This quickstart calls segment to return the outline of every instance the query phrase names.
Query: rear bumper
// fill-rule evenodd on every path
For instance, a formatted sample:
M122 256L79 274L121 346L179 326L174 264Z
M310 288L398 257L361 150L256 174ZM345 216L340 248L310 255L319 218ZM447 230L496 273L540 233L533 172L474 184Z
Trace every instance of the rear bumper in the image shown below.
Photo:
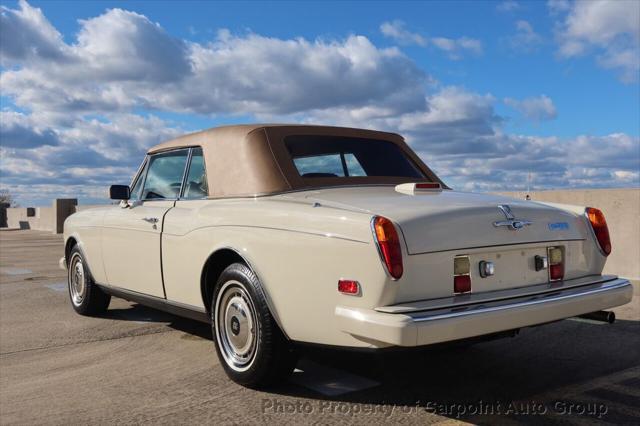
M633 290L631 283L625 279L609 276L582 286L572 286L568 280L567 286L551 288L537 294L475 303L458 303L453 306L432 306L427 309L401 313L391 313L374 310L339 306L334 310L341 330L368 341L380 342L374 346L418 346L450 341L489 334L507 330L541 324L626 304L631 301Z

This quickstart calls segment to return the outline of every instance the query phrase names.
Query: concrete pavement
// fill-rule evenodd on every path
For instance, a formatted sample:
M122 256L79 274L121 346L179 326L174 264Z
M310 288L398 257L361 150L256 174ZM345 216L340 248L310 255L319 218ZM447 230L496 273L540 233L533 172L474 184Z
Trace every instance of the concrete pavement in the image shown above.
M573 320L522 330L519 337L488 342L464 348L434 348L417 352L379 356L314 350L305 352L291 381L265 393L246 389L228 381L216 357L208 326L159 312L113 298L107 315L101 318L78 317L69 305L65 273L56 267L62 253L62 237L36 231L4 231L0 233L0 424L156 423L277 424L322 423L380 424L391 421L410 424L467 422L516 424L543 421L563 424L611 422L632 424L640 421L640 289L637 285L633 303L615 310L619 320L613 326Z

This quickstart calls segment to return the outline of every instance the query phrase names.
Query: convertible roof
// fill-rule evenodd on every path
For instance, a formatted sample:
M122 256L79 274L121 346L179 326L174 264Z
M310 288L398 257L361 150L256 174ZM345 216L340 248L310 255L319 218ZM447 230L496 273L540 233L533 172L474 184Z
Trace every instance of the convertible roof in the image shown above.
M198 146L202 148L204 157L210 197L225 197L262 195L321 186L331 186L337 184L345 184L344 178L318 178L311 180L300 177L296 170L283 142L284 137L292 135L337 136L372 139L383 139L399 145L431 181L442 182L415 154L406 144L401 136L393 133L361 129L326 126L286 124L244 124L218 127L189 134L164 142L149 149L148 155L177 148ZM365 184L404 183L406 179L377 177L366 177Z

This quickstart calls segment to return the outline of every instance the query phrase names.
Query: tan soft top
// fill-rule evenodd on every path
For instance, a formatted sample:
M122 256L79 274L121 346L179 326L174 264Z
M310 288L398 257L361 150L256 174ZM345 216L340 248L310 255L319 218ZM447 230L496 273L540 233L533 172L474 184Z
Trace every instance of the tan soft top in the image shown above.
M284 137L294 135L337 136L386 140L399 145L429 179L424 180L442 183L406 144L401 136L396 134L370 130L325 126L280 124L249 124L218 127L185 135L162 143L149 149L148 155L177 148L198 146L202 148L204 157L210 197L228 197L261 195L326 186L364 184L393 184L404 183L415 179L384 177L349 177L303 178L298 173L283 142Z

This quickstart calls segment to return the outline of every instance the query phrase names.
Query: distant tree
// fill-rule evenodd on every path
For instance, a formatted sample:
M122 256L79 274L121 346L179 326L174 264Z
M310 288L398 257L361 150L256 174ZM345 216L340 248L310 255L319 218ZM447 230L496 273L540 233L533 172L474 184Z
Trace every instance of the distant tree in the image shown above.
M7 189L0 189L0 204L7 204L11 207L15 206L15 201L10 193Z

